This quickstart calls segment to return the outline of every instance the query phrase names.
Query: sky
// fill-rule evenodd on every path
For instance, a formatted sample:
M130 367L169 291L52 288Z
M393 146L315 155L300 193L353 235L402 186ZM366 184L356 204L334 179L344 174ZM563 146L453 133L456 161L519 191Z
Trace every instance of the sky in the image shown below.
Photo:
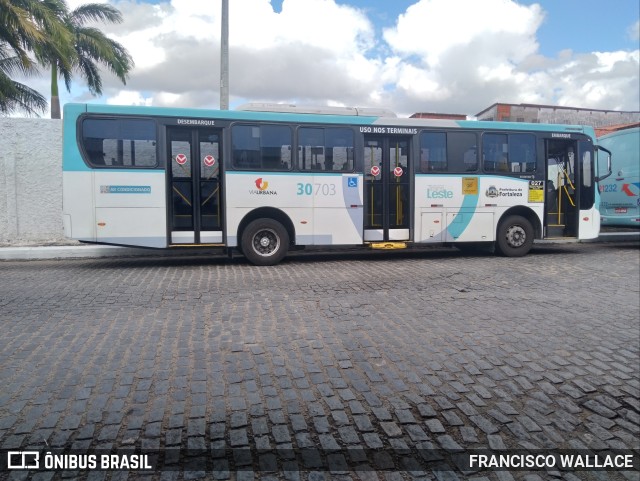
M527 103L611 110L640 110L640 2L634 0L413 0L230 0L230 108L249 102L276 102L292 104L387 108L404 117L416 112L460 113L472 116L495 103ZM103 74L104 96L92 97L84 87L81 77L75 77L71 93L61 93L61 102L90 102L115 104L218 108L220 75L220 20L221 0L107 0L124 14L124 23L99 27L129 50L136 64L125 86L108 73ZM46 95L49 90L47 74L23 81ZM89 0L66 0L72 9Z

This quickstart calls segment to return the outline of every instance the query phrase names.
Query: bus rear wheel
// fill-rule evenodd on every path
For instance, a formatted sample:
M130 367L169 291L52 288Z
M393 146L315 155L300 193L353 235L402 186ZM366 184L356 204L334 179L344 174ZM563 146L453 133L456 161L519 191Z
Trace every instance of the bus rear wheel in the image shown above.
M283 259L287 253L289 244L289 236L287 230L278 222L272 219L266 218L261 218L250 222L244 230L242 236L241 245L243 254L251 263L261 266L275 265Z
M520 216L514 215L508 217L501 222L498 228L497 237L497 249L502 256L511 257L520 257L525 255L532 249L534 232L532 225L526 218Z

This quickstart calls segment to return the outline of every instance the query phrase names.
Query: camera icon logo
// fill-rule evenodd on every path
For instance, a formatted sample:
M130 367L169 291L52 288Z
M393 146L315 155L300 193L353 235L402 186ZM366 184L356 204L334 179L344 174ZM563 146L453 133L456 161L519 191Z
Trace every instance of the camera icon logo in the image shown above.
M8 461L8 469L39 469L39 459L40 453L36 451L10 451L7 453Z

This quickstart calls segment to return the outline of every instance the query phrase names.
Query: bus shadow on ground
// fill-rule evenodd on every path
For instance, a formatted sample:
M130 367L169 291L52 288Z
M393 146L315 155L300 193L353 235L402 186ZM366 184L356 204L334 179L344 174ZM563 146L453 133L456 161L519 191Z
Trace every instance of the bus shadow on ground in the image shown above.
M311 248L291 251L278 265L262 267L251 264L240 252L236 252L230 257L224 252L201 252L190 255L182 255L170 256L165 255L138 257L123 257L99 259L91 259L87 265L88 268L97 267L104 269L163 267L226 266L247 266L257 269L265 269L276 268L280 265L323 263L342 261L364 261L371 262L380 261L385 262L397 260L418 260L465 259L494 257L498 259L509 259L504 257L497 255L489 248L465 249L437 246L439 247L417 247L400 250L374 250L359 248ZM553 245L535 244L528 256L575 254L580 252L577 244ZM624 247L626 245L618 243L610 246ZM75 261L87 263L87 259L79 259ZM634 247L634 243L627 243L626 247Z

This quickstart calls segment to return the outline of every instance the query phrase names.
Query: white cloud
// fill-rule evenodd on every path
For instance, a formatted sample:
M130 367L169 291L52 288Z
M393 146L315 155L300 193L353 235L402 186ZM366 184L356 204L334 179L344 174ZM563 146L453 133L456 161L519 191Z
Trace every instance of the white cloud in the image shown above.
M638 76L640 61L640 55L639 51L631 52L620 52L598 52L576 56L569 62L559 65L550 71L551 77L559 92L557 104L568 106L588 106L594 108L620 110L640 110L639 84L640 80Z
M464 113L474 114L494 102L559 104L581 107L638 109L638 52L606 52L578 56L566 49L554 59L544 57L538 52L537 32L546 16L538 4L527 6L508 0L420 0L399 17L394 27L385 30L384 36L396 55L395 79L397 110L408 112L419 110Z
M332 0L284 0L281 12L275 12L269 0L231 0L230 5L230 86L232 105L246 101L261 101L385 107L406 115L420 110L474 114L494 102L559 104L580 107L633 110L640 109L638 89L639 52L599 52L586 55L563 50L553 59L539 53L537 34L546 14L538 4L524 5L511 0L418 0L378 36L366 12ZM106 73L103 79L108 102L216 108L218 103L220 32L220 0L173 0L153 5L133 0L111 1L122 11L125 21L119 25L100 25L103 30L124 45L133 56L136 64L125 87L114 77ZM85 0L69 0L71 8ZM638 22L632 35L638 36Z
M144 97L141 92L132 91L126 90L122 90L115 95L107 99L107 104L116 105L126 105L147 106L151 105L151 99Z
M286 98L303 99L316 103L333 99L337 101L360 98L364 89L374 89L378 62L365 55L374 44L372 25L363 13L354 8L337 4L332 0L284 0L281 13L275 13L268 0L234 0L230 5L230 71L232 94L239 98L274 100ZM219 85L220 15L220 2L202 2L198 0L173 0L170 4L144 5L128 2L117 4L124 14L125 22L115 28L105 27L114 37L128 48L136 63L136 69L131 75L127 86L140 90L160 90L181 96L185 105L215 107L215 96L205 94ZM179 104L179 99L156 96L153 102ZM140 22L141 15L147 19L147 27ZM198 91L204 94L199 100Z
M443 55L451 49L481 43L488 47L484 52L487 58L492 54L515 61L521 60L537 50L535 33L544 18L539 5L535 4L529 7L520 5L510 0L420 0L399 17L396 26L385 30L384 37L392 48L401 55L418 55L430 67L438 66Z
M637 20L628 30L629 38L633 41L640 41L640 20Z

